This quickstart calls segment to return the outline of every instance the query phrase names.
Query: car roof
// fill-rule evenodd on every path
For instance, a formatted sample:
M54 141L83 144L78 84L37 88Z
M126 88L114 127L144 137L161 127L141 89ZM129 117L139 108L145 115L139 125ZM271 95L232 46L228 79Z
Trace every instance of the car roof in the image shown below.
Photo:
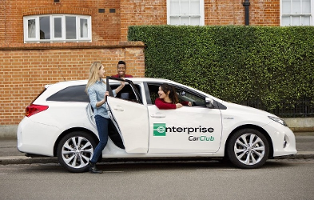
M71 86L76 85L82 85L87 84L87 81L89 80L72 80L70 81L64 81L46 85L46 88L52 85L57 85L63 87ZM144 77L146 78L126 78L136 83L139 82L160 82L173 83L177 83L175 82L167 79L155 78L150 78ZM119 81L113 80L111 81L116 82L114 81L118 82Z

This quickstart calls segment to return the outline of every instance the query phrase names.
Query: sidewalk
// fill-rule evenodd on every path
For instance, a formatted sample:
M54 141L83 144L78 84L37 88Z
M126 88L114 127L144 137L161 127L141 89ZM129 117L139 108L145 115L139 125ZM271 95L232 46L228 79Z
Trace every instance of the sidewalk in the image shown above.
M17 143L16 139L9 139L7 140L4 139L0 140L0 165L7 164L21 164L44 163L58 163L58 162L57 158L51 157L38 157L32 158L26 157L24 153L19 152L17 149ZM313 159L314 157L314 132L299 132L295 133L296 137L297 148L298 154L294 155L282 157L279 158L298 159Z

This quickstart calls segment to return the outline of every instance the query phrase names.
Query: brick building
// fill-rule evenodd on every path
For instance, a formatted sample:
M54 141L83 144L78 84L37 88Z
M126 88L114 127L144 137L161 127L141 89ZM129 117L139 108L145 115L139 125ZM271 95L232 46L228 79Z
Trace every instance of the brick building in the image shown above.
M102 61L108 74L112 74L116 72L115 66L118 60L125 60L127 64L127 72L137 77L144 77L145 67L143 50L144 46L142 42L127 42L127 30L130 25L243 25L273 26L288 25L312 25L312 0L179 0L49 0L1 0L0 9L0 60L1 68L0 72L1 78L0 86L1 100L0 126L17 125L24 115L24 109L41 90L45 84L53 83L65 80L86 79L89 66L92 61L97 60Z

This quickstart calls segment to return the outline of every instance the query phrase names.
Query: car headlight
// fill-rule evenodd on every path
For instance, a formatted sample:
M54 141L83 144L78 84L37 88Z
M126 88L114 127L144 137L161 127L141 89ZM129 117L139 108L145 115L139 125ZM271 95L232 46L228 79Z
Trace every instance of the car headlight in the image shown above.
M286 122L282 119L278 117L270 116L268 116L270 119L274 121L279 123L284 126L287 126Z

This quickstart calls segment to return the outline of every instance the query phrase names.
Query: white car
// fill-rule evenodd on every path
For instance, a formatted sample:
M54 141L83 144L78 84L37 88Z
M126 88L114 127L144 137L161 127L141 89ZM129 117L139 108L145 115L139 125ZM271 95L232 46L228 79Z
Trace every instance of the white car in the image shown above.
M210 95L187 86L169 80L150 78L133 78L125 80L126 84L122 91L115 97L107 96L107 104L111 120L109 127L109 139L107 145L102 153L102 158L186 158L201 157L228 158L236 167L245 168L257 168L262 166L268 158L289 155L297 153L294 133L289 129L283 120L276 116L264 111L223 101ZM88 170L88 164L98 140L98 136L92 109L90 105L88 96L84 91L87 80L62 82L46 86L44 91L26 108L26 117L19 123L17 134L19 151L24 152L29 156L40 155L57 157L61 165L71 172L83 172ZM193 102L193 107L185 106L179 109L165 110L160 110L153 103L158 96L157 92L159 87L163 82L174 86L181 100ZM111 95L113 89L120 84L119 79L107 77L107 86Z

